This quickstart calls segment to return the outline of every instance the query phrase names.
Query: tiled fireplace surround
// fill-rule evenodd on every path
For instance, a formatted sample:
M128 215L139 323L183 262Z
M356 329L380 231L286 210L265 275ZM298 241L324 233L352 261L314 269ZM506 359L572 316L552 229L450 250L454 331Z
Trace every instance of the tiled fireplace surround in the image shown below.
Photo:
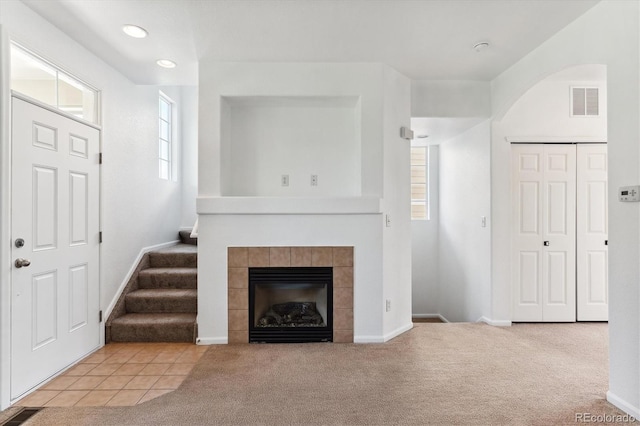
M229 344L248 343L248 267L333 267L333 341L339 343L348 343L353 342L353 247L315 247L228 247L228 259L228 340Z

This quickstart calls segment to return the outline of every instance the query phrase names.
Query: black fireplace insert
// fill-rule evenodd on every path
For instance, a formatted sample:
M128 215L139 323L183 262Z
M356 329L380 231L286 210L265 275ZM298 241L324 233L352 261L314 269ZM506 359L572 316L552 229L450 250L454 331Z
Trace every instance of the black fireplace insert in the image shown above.
M333 338L333 326L332 322L333 312L333 269L329 267L271 267L267 268L249 268L249 343L290 343L313 342L331 342Z

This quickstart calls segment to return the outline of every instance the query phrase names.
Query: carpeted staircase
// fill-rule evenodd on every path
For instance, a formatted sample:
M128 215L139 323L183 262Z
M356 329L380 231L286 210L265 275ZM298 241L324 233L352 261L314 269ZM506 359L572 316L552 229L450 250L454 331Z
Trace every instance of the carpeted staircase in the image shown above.
M125 289L106 324L106 342L194 342L197 334L196 316L197 312L197 240L189 238L187 233L181 232L181 244L145 254Z

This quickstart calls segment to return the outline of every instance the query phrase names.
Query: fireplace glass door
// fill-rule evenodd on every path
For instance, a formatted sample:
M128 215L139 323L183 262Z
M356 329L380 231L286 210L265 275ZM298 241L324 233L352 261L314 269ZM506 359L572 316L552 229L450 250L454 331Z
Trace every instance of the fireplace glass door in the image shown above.
M332 267L272 267L270 268L249 268L249 342L258 343L332 342L332 304L333 300L332 287Z

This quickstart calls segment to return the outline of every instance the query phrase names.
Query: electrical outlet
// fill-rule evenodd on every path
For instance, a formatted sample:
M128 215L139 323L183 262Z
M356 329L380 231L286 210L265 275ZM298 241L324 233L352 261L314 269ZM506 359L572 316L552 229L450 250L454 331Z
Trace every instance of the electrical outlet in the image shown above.
M385 223L386 227L391 227L391 218L389 214L386 214L385 217Z
M481 227L483 227L483 228L487 226L487 223L486 216L481 216Z
M386 312L390 312L391 310L391 301L392 300L388 299L386 301Z
M283 174L281 177L281 186L285 187L289 186L289 175L287 174Z
M316 174L312 175L311 176L310 182L311 186L318 186L318 175L314 175Z

